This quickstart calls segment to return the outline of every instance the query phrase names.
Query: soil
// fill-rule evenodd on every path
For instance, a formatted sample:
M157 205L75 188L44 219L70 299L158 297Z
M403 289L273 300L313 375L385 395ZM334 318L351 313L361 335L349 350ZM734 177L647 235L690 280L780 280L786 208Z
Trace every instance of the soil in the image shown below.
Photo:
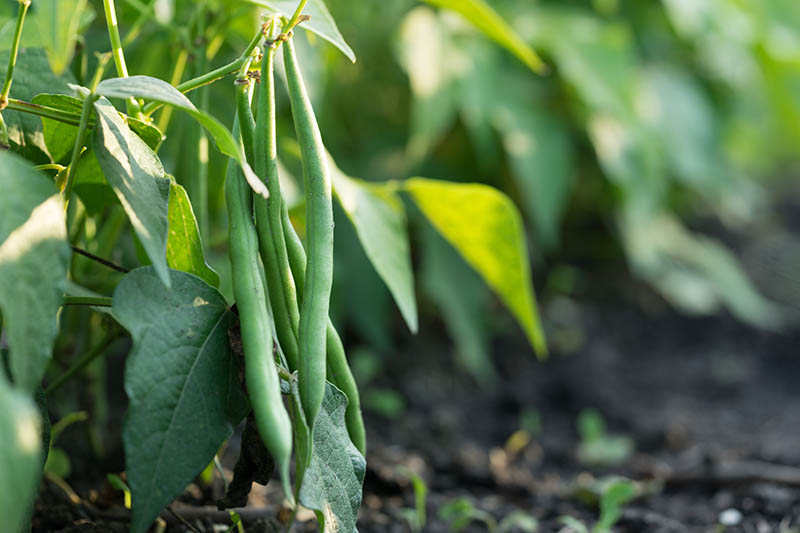
M375 385L397 391L405 400L406 410L395 419L367 412L369 454L359 528L361 532L411 532L407 518L415 502L409 471L421 477L428 487L426 532L451 531L439 512L462 497L498 522L518 511L537 518L540 532L573 531L562 523L563 515L579 519L591 529L598 519L597 500L590 495L597 481L618 475L635 481L637 497L623 506L614 530L623 533L713 532L786 533L800 530L800 358L800 327L791 326L781 332L767 333L747 327L730 317L688 318L673 311L649 289L612 270L593 274L591 292L551 298L544 312L554 350L547 362L537 362L515 330L501 337L492 347L500 379L495 387L480 387L467 374L455 371L451 345L433 323L422 337L404 337ZM101 473L122 468L119 452L106 464L76 470L69 482L77 495L49 481L44 481L34 521L34 532L124 532L127 515L118 493L109 488ZM193 484L162 518L168 531L189 531L183 520L199 531L226 531L227 515L216 511L212 503L221 496L219 482L206 488ZM589 463L576 423L585 408L595 409L606 423L607 436L623 448L616 465ZM279 531L277 521L284 516L275 482L266 488L254 487L248 508L241 513L248 531ZM314 517L300 512L294 531L314 531ZM488 531L486 523L474 519L462 531ZM237 454L234 438L224 461L230 465ZM745 260L751 243L744 242L740 251ZM624 454L625 437L634 447ZM509 525L505 532L526 531Z

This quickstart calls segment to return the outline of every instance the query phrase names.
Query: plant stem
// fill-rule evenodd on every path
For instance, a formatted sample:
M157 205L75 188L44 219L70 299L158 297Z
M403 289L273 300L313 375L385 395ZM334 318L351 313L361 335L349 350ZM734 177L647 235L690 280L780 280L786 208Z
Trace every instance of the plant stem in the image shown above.
M8 99L12 83L13 73L16 64L23 26L26 14L32 0L19 0L19 6L16 23L15 32L13 39L9 57L9 62L6 76L2 91L0 94L0 112L8 105Z
M110 41L111 43L112 53L118 77L125 78L129 76L125 60L122 42L120 36L114 1L115 0L103 0L104 9ZM135 99L131 98L126 102L128 115L138 117L141 113L141 106Z
M51 164L45 164L39 165L35 167L35 170L41 171L54 170L58 172L59 172L67 168L62 165L53 163Z
M244 52L234 61L207 73L187 81L175 87L181 92L186 93L214 82L230 74L237 72L260 43L263 37L261 29L250 42ZM143 107L143 111L145 115L150 115L156 110L160 108L163 104L158 102L151 102Z
M112 307L112 299L108 297L91 297L69 296L64 296L62 300L62 306L83 306L106 307Z
M123 273L128 273L129 270L105 259L74 246L71 247L73 252L83 256L111 269Z
M128 73L121 42L115 9L114 0L103 0L105 15L112 49L112 53L118 76L123 78L128 77Z
M283 30L288 33L297 23L308 0L301 0L291 18Z
M174 86L178 84L184 73L189 55L189 51L187 48L183 48L179 52L170 81L170 84ZM168 105L161 114L158 121L157 126L160 131L166 134L167 129L172 115L173 107Z
M40 105L13 98L9 98L7 104L7 109L36 115L44 118L48 118L74 126L78 126L80 122L80 115L54 108Z
M96 345L92 348L79 360L72 366L54 380L45 390L45 394L48 395L55 391L81 371L99 356L103 354L113 341L117 339L118 335L114 332L108 334Z
M106 54L101 57L90 88L83 105L80 123L79 124L68 172L62 191L64 201L65 213L68 209L70 197L79 160L83 148L91 114L93 105L97 98L94 92L101 79L109 59L109 55Z

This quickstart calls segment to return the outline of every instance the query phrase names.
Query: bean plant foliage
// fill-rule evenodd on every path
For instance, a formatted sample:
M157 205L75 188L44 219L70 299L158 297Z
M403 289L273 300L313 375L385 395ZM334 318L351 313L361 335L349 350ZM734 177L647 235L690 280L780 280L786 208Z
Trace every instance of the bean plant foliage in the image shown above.
M0 63L7 66L0 96L0 313L2 332L0 379L0 513L6 531L27 529L49 444L47 402L69 401L81 371L96 368L107 347L126 336L132 346L124 361L124 388L128 404L122 428L126 481L131 493L131 532L146 532L162 511L205 469L240 423L259 435L291 506L301 505L316 512L321 531L355 531L366 466L364 433L356 387L337 330L328 316L332 262L332 225L323 222L335 199L362 247L413 333L419 328L407 210L412 205L483 280L516 319L538 355L546 351L530 277L529 255L521 216L511 200L493 187L417 177L391 181L367 181L345 175L325 148L302 74L308 54L295 55L293 42L306 31L329 42L354 63L357 59L323 0L251 0L239 2L178 2L171 13L143 3L125 35L121 35L113 0L104 0L101 14L87 0L20 0L18 8L0 13ZM478 1L429 3L456 11L536 73L545 71L541 59L487 3ZM184 46L167 81L126 63L125 53L144 33L155 39L172 39ZM292 131L275 132L275 99L284 100L272 83L287 79L304 182L295 184L277 161L278 141L291 143ZM232 62L213 69L210 62L233 26L249 36ZM227 86L229 116L209 105L208 85ZM170 140L170 120L184 124L178 153L162 149ZM211 176L224 174L227 211L219 209ZM90 32L108 34L94 56L86 46ZM274 79L272 64L283 52L285 66ZM209 249L228 250L229 260L217 261ZM209 167L209 152L228 169ZM228 232L213 233L220 221L228 220ZM247 502L229 493L226 501ZM185 160L196 170L187 177ZM185 67L190 50L195 62Z

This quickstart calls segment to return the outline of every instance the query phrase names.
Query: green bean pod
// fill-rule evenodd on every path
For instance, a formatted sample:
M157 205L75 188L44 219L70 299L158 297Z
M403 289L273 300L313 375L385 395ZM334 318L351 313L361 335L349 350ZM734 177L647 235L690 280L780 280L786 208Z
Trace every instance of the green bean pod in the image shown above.
M274 76L274 68L275 44L266 47L262 62L261 81L258 97L258 115L255 127L254 146L255 172L267 185L270 195L269 199L255 198L256 223L262 260L267 272L267 281L272 299L278 337L292 371L298 368L298 352L297 339L299 324L299 309L295 284L289 265L280 216L282 199L277 167L276 112Z
M300 311L300 319L298 335L298 383L301 400L308 424L311 429L324 399L326 371L326 336L333 271L333 215L331 191L331 180L326 153L311 103L300 72L292 40L288 39L284 44L284 61L294 124L302 158L306 207L307 237L308 249L305 273L305 290Z
M266 297L258 263L258 242L252 218L252 193L237 165L229 163L226 178L225 190L229 221L229 254L232 268L233 290L238 309L242 342L245 358L245 379L257 426L262 439L278 465L285 494L289 500L293 501L289 471L292 447L292 431L291 422L282 399L279 380L273 354L272 329L266 302ZM249 109L246 87L237 87L237 104L241 109L242 100Z
M358 388L348 363L342 341L330 318L327 323L326 336L326 361L327 379L341 390L347 396L348 400L345 416L346 424L350 438L353 443L362 454L366 455L366 442L365 429L360 404L360 398ZM282 224L291 267L296 284L298 296L302 300L304 291L306 255L303 244L292 225L284 202L282 209Z

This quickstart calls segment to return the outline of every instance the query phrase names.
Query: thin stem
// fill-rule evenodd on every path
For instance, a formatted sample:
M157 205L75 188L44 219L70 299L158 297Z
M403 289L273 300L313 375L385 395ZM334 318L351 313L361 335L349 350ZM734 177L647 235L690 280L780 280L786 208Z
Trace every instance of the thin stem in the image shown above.
M298 22L305 6L308 0L301 0L291 18L283 30L288 33Z
M120 36L114 1L115 0L103 0L105 16L112 50L112 54L114 61L118 77L125 78L129 76L125 60L122 42ZM128 115L133 116L137 116L141 114L141 105L135 99L131 98L126 102Z
M78 254L88 258L96 262L113 270L123 273L128 273L129 270L114 263L74 246L71 246L72 251Z
M65 213L68 209L70 197L79 160L83 149L89 121L94 102L97 98L93 93L86 96L83 106L78 132L74 143L72 155L66 179L63 186L62 193L64 200Z
M112 298L106 297L91 297L69 296L64 296L62 300L62 306L82 306L105 307L112 307Z
M128 77L128 73L121 42L115 9L114 0L103 0L105 15L112 49L112 53L118 76L121 77Z
M178 84L184 73L189 55L189 49L184 48L180 51L176 61L172 75L170 79L170 84L174 86ZM160 131L166 133L172 114L173 109L172 106L167 106L161 114L159 118L157 126Z
M0 97L0 112L8 105L8 99L12 83L13 73L16 64L23 26L26 14L32 0L19 0L19 6L15 30L9 57L9 62L6 77Z
M103 354L113 341L117 339L119 335L115 332L108 334L96 345L91 349L79 360L72 366L54 380L45 390L45 395L49 395L79 373L98 357Z
M55 171L59 172L67 168L62 165L54 163L49 164L44 164L33 167L39 171L55 170Z
M66 179L62 190L65 212L67 211L79 159L82 152L94 102L98 99L94 92L101 79L109 59L109 55L106 54L100 57L98 66L91 84L90 88L83 105L81 117L69 167Z
M9 98L7 104L7 109L17 111L23 112L39 116L44 118L48 118L71 125L76 126L80 125L80 115L55 108L40 105L13 98Z
M259 30L240 57L234 61L205 74L184 82L176 87L181 92L186 93L214 82L230 74L237 72L260 43L263 38L262 30ZM160 102L151 102L143 107L143 111L145 115L149 115L162 106Z

